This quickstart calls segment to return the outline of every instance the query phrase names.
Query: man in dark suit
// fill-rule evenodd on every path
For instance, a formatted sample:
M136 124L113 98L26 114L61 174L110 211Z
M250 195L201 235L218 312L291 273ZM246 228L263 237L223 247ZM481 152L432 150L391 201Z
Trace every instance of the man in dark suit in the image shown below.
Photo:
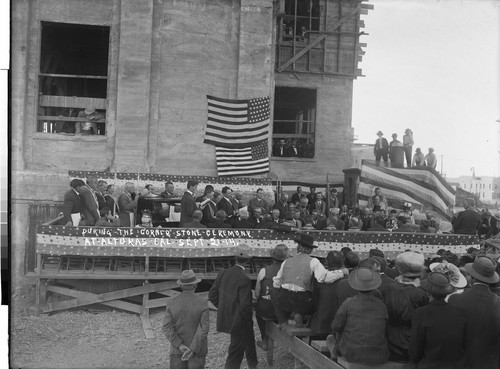
M189 368L196 368L201 369L205 367L205 361L208 350L207 340L209 329L209 309L207 301L194 293L198 284L201 280L194 274L193 270L184 270L177 282L183 291L172 299L167 303L165 321L163 327L166 336L170 343L170 368L174 369ZM182 366L184 361L187 366Z
M200 200L200 209L202 210L203 216L201 223L207 225L214 222L216 220L215 217L217 210L217 206L214 200L214 195L215 193L213 189L211 191L209 188L207 193L207 189L208 185L205 189L205 194Z
M248 211L243 208L239 210L239 218L233 222L233 228L244 229L250 229L255 228L255 226L249 219L249 215Z
M249 369L256 369L258 364L253 327L253 321L251 281L245 272L245 265L251 257L250 254L250 249L246 244L242 244L237 247L235 258L235 265L230 268L222 270L217 276L215 281L209 292L209 300L218 308L217 317L217 331L231 334L229 350L225 365L225 369L239 369L244 355L246 356Z
M93 188L90 185L94 183L94 178L97 184L97 178L93 177L87 177L87 184L81 188L80 195L82 206L82 212L84 216L85 220L85 224L93 227L100 217L98 201Z
M81 192L81 188L85 186L85 184L82 180L78 179L73 179L70 183L71 189L67 191L64 195L63 217L60 222L61 225L70 226L79 226L79 221L75 224L73 223L72 214L74 214L73 217L75 217L75 221L80 219L80 214L82 210L82 206L81 201L79 196L79 192Z
M384 135L383 134L380 130L377 133L378 138L375 143L374 148L374 153L377 166L381 164L380 163L381 158L382 158L384 162L384 166L388 167L388 162L389 146L388 142L385 138L381 137Z
M311 215L313 210L317 210L318 214L321 215L328 215L327 210L327 205L325 201L323 201L322 194L323 193L318 193L316 196L316 200L311 204L310 204L309 208Z
M248 206L248 210L251 214L254 211L252 210L258 207L261 208L263 214L267 214L269 211L269 207L266 201L263 197L264 197L264 192L262 188L258 188L256 192L256 197L249 200Z
M283 193L280 198L280 201L274 204L273 209L275 209L279 210L280 213L279 218L282 222L284 220L286 212L289 210L288 203L288 194L284 193Z
M183 227L186 228L207 228L207 226L201 223L202 217L203 219L203 214L201 210L195 210L193 213L192 218L194 219L190 222L184 223Z
M180 220L179 227L184 227L185 224L193 221L193 215L194 211L198 209L195 199L195 192L197 189L198 181L194 180L189 180L187 184L187 190L185 191L181 200L181 215Z
M476 235L481 222L481 217L479 213L473 208L475 204L473 199L469 199L467 203L466 209L458 214L456 219L453 224L454 234L463 234L472 235Z
M449 304L457 307L464 312L467 325L467 330L465 339L465 343L467 360L467 368L474 369L498 369L500 350L500 298L489 290L490 285L498 282L500 278L495 270L498 263L486 256L476 256L474 262L466 264L465 267L471 278L472 287L459 294L452 294L449 299Z
M135 196L132 200L132 194L135 194L135 185L131 182L127 182L125 185L124 191L118 198L118 203L120 223L121 227L132 227L131 219L135 213L137 206L139 196Z
M232 225L226 222L226 218L227 218L225 211L221 210L217 210L215 218L215 221L208 223L207 227L210 228L232 228Z
M227 186L225 186L222 190L222 194L223 196L221 200L217 203L217 210L223 210L228 218L232 218L235 214L235 212L231 199L233 195L233 193L232 189Z

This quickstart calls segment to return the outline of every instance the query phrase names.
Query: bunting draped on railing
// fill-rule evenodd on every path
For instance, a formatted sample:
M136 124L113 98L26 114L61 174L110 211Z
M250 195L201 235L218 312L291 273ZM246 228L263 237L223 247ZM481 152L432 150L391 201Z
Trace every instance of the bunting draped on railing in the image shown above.
M450 208L455 204L455 192L447 182L434 169L426 167L412 168L387 168L368 161L362 161L360 183L358 193L363 197L367 198L373 195L373 188L380 187L384 196L389 200L396 202L402 202L407 201L413 204L418 204L423 205L425 210L432 210L437 212L440 217L447 219L451 218Z

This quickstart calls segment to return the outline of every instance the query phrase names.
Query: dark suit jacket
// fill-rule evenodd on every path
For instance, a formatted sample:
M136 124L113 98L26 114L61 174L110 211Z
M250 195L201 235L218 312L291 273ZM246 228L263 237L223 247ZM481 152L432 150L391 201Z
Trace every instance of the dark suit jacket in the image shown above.
M187 223L192 222L193 220L192 216L195 210L197 210L195 199L188 191L186 191L183 196L181 200L181 214L179 226L182 227Z
M61 225L65 225L67 222L72 221L71 214L76 213L80 213L82 210L82 206L80 198L78 194L72 189L69 189L64 195L64 201L63 212L64 218L60 222Z
M382 147L381 149L377 148L377 146L378 138L375 142L374 149L374 154L377 154L377 152L383 154L388 154L389 152L389 145L387 139L386 139L382 137L380 138L382 141Z
M182 354L178 347L182 343L189 347L195 353L202 356L207 354L208 350L207 338L209 329L209 309L207 301L191 291L185 291L170 300L167 305L166 310L165 323L163 328L167 338L171 343L170 353L178 355Z
M309 205L311 206L309 208L311 215L314 209L318 211L318 214L328 215L327 206L326 202L322 201L321 200L321 204L317 204L319 203L316 201Z
M226 214L228 217L236 215L232 204L227 198L223 197L217 204L217 210L223 210L227 213Z
M209 300L218 308L217 317L217 331L227 333L240 333L246 329L253 329L252 312L252 298L251 281L242 268L235 264L233 267L223 270L218 274L214 283L209 292Z
M206 226L209 228L232 228L232 225L227 223L218 221L215 221L210 223Z
M248 207L250 214L252 214L254 208L259 207L262 209L262 214L265 214L269 212L269 207L264 199L253 198L249 200Z
M216 204L210 200L202 210L203 216L201 223L207 225L211 223L215 222L215 215L217 211Z
M120 222L120 227L131 227L130 218L130 213L135 211L136 203L133 202L129 194L123 192L118 198L118 206L120 210L119 214Z
M459 234L468 234L472 235L476 234L480 224L481 218L480 214L472 209L466 209L458 214L456 219L453 225L454 233Z
M410 344L409 349L410 361L413 363L418 363L418 368L427 369L437 368L442 369L459 369L464 367L465 357L465 346L466 324L465 317L460 309L443 301L432 301L427 305L416 309L412 318Z
M80 197L82 206L82 212L88 225L93 226L99 220L100 216L98 210L98 205L95 198L92 190L87 187L83 187L80 193Z
M476 284L471 287L460 294L454 294L450 296L449 301L450 304L459 308L464 312L467 325L466 336L466 346L467 364L470 369L498 369L500 349L500 298L491 292L486 284Z

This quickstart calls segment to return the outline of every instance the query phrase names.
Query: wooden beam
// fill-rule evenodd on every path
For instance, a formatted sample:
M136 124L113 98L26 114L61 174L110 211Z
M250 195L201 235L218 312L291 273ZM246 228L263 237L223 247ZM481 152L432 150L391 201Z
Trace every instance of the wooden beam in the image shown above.
M290 59L278 68L278 72L282 72L288 67L309 51L316 45L322 41L327 37L326 34L323 34L308 44L308 46L302 49L297 53ZM339 20L333 27L332 31L338 28L356 14L361 11L360 4L354 10L348 13Z
M141 314L140 316L144 332L147 339L153 339L155 338L155 334L151 324L151 322L149 318Z
M46 313L49 312L61 310L110 301L149 293L177 287L177 282L171 281L152 284L147 284L143 286L136 287L110 292L97 295L92 294L92 296L88 295L76 299L44 304L40 306L42 312Z
M124 310L138 314L140 314L142 310L141 306L136 304L130 303L125 301L115 300L117 301L102 302L100 304ZM54 292L60 294L77 298L88 296L96 296L93 293L75 290L57 286L52 286L47 286L47 291Z
M272 340L282 347L287 349L293 356L310 368L335 369L345 369L343 367L320 352L310 346L297 337L288 335L287 333L279 329L279 327L274 323L269 320L266 324L266 332Z
M374 5L372 4L361 3L360 5L361 9L373 10L374 9Z

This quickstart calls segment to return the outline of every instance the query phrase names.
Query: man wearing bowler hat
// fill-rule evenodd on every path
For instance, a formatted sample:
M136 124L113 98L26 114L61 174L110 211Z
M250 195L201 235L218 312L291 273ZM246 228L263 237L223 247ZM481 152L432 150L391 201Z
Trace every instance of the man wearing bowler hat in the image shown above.
M465 345L466 323L464 313L458 308L446 303L445 297L454 291L451 281L444 273L436 272L430 272L426 279L422 281L421 286L429 295L430 303L423 307L416 309L413 315L409 350L410 360L417 368L455 369L464 368L465 360Z
M228 354L225 365L225 369L239 369L245 354L249 369L256 369L258 364L253 327L253 318L251 281L245 272L245 264L251 259L249 246L245 244L241 244L237 246L235 254L235 265L227 269L222 270L217 276L215 281L209 292L209 300L218 308L217 317L217 331L230 334L230 344L228 350Z
M388 342L386 336L388 317L387 309L376 290L381 284L380 274L371 269L364 267L359 267L350 273L348 279L349 285L358 292L355 296L347 299L339 308L331 325L332 330L334 334L327 337L327 345L333 359L339 354L348 362L369 365L377 365L385 363L389 356Z
M464 312L467 324L466 343L467 368L474 369L498 369L500 350L500 298L490 291L489 286L499 281L500 277L495 271L497 264L494 260L486 256L476 256L473 263L469 263L465 265L465 269L469 273L472 287L459 294L454 294L449 297L449 304L458 307Z
M281 328L286 324L287 318L287 314L293 313L296 327L303 327L303 315L309 313L313 306L312 297L313 289L312 280L313 275L319 283L332 283L337 280L348 274L347 269L328 271L324 267L319 260L310 256L313 249L319 247L314 244L314 239L311 235L301 233L295 241L298 243L297 254L283 262L277 274L273 279L274 294L272 299L279 324Z
M288 247L284 244L278 244L271 252L271 256L273 263L261 269L258 275L255 287L256 303L254 307L255 309L257 322L261 333L262 341L258 341L256 344L264 350L267 350L268 342L265 329L265 320L276 320L276 317L273 305L271 299L271 292L273 288L273 278L278 272L281 266L282 262L288 258Z
M163 329L170 344L170 369L201 369L205 367L205 361L208 349L207 340L209 328L209 310L207 300L200 297L194 293L197 286L201 279L197 278L193 270L185 270L181 274L177 282L182 289L182 293L171 299L167 304L165 321Z

